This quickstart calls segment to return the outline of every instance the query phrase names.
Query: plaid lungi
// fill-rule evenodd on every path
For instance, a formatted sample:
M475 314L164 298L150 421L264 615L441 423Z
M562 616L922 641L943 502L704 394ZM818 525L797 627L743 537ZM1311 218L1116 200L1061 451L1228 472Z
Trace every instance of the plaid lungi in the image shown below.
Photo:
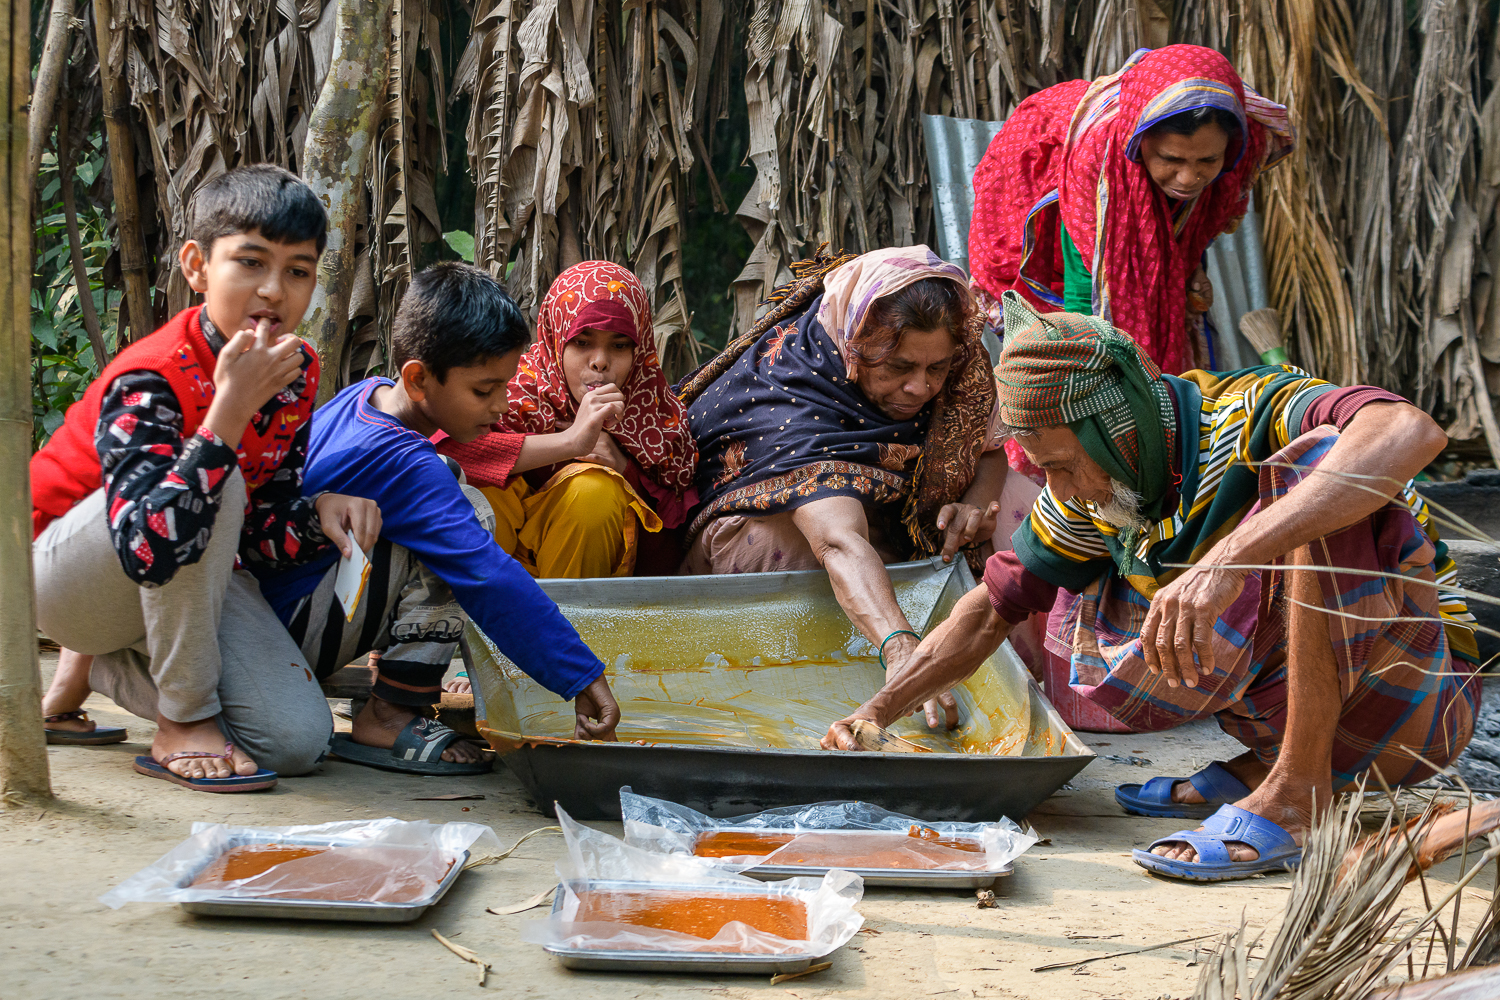
M1470 742L1482 685L1471 664L1451 656L1435 583L1435 548L1408 507L1394 500L1369 518L1310 544L1325 609L1337 666L1342 702L1332 759L1334 788L1346 787L1374 764L1390 784L1410 784L1427 778L1433 770L1413 753L1444 767ZM1276 760L1286 723L1287 695L1285 570L1251 571L1242 593L1218 621L1212 639L1215 669L1194 688L1168 686L1165 677L1147 670L1140 639L1150 601L1113 573L1073 596L1065 615L1054 615L1046 642L1053 651L1072 660L1070 687L1136 731L1158 731L1212 715L1223 729L1270 766ZM1303 434L1271 458L1260 470L1260 499L1252 514L1283 496L1326 456L1339 434L1327 426ZM1397 573L1400 579L1341 573L1339 568Z

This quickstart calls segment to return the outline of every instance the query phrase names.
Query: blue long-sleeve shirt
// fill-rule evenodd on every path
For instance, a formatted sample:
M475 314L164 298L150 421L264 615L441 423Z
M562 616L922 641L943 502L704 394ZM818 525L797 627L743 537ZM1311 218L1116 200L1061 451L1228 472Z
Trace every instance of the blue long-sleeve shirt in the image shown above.
M309 494L325 491L375 500L382 516L381 536L412 551L427 568L449 585L462 609L505 655L536 681L566 700L573 698L603 673L604 667L526 570L502 550L480 523L454 475L429 440L369 403L374 389L395 384L390 379L372 378L348 387L315 412L304 473L304 491ZM260 573L262 593L283 622L289 622L301 598L311 593L338 556L337 550L292 570Z

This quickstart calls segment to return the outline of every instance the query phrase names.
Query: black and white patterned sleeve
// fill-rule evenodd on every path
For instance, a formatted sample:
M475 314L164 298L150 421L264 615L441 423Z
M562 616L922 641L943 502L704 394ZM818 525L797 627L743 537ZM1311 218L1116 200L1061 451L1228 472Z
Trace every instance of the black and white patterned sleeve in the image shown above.
M219 509L224 481L237 466L236 452L205 427L183 439L184 415L164 376L149 370L124 373L109 386L102 402L94 439L100 459L111 537L126 576L144 586L160 586L170 581L180 567L197 562L207 547Z

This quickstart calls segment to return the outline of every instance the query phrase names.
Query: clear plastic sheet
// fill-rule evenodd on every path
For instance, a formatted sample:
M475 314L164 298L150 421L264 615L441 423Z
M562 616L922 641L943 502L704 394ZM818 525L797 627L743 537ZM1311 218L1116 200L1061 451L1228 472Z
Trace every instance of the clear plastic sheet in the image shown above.
M635 794L626 785L620 794L626 844L654 854L705 861L734 873L765 864L934 871L1000 872L1038 840L1005 817L994 823L926 822L859 801L834 801L782 808L718 820L677 803ZM764 853L728 854L705 859L696 856L700 841L711 845L716 835L720 843L774 841L790 834L791 840ZM836 837L841 833L855 833L859 836Z
M235 827L222 824L194 823L191 836L152 864L99 897L99 901L115 909L129 902L189 903L209 901L266 899L408 904L431 897L450 869L472 847L498 854L501 845L489 827L471 823L435 823L386 819L276 828ZM225 879L222 867L226 856L233 861L247 849L252 851L285 847L288 859L251 877Z
M521 938L556 950L577 949L612 952L789 955L821 957L843 946L864 923L855 908L863 893L862 879L847 871L832 871L821 878L797 878L770 885L726 871L695 858L646 851L577 823L559 807L556 812L567 844L567 857L557 865L563 896L548 919L528 922ZM771 933L738 920L728 921L710 938L661 927L613 921L590 920L586 917L623 897L636 897L660 910L675 908L679 923L690 923L695 912L721 905L732 912L740 902L757 911L805 912L805 933L796 939Z

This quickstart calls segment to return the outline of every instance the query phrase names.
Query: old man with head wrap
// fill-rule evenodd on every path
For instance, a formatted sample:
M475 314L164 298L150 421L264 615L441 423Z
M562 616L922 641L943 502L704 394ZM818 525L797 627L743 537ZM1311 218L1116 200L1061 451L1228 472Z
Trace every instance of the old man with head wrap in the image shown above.
M923 642L905 670L850 717L831 727L825 746L855 749L849 724L861 717L885 726L972 673L1028 614L1047 610L1065 592L1046 639L1050 650L1071 661L1071 689L1138 732L1160 730L1210 715L1248 751L1187 778L1159 777L1115 792L1125 810L1141 815L1206 819L1202 829L1180 831L1134 854L1143 868L1194 881L1222 880L1295 866L1311 819L1339 791L1374 769L1391 785L1418 782L1457 756L1471 738L1480 693L1472 616L1454 593L1454 567L1410 481L1448 442L1432 418L1393 394L1369 386L1337 387L1288 365L1165 377L1131 338L1094 318L1061 313L1037 316L1017 295L1006 293L1006 346L997 370L1000 418L1047 477L1047 487L1013 538L1014 550L991 557L983 580Z

